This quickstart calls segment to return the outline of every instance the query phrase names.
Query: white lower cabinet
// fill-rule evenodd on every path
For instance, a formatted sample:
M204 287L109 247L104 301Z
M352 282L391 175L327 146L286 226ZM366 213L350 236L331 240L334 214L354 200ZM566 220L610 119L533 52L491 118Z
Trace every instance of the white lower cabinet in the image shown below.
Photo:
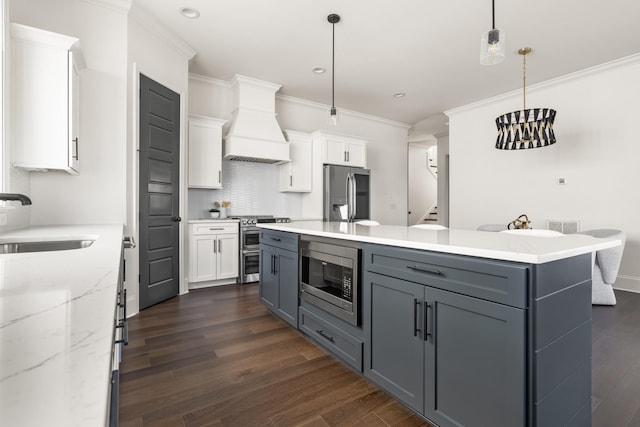
M189 247L189 278L190 288L200 287L221 284L233 283L238 276L239 268L239 245L238 222L224 221L198 221L190 224ZM192 286L193 282L198 285Z

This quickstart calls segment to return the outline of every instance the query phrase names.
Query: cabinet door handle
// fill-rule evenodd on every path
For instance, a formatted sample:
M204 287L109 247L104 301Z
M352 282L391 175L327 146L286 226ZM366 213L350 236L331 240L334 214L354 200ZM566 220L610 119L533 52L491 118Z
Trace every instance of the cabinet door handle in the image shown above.
M75 156L72 156L77 160L79 160L79 150L78 137L77 137L73 139L73 140L75 144L75 152L76 152Z
M345 151L343 151L343 159L346 163L347 159L347 152Z
M414 298L413 314L414 318L413 320L414 322L414 337L416 337L418 333L419 331L420 333L418 318L417 314L418 308L420 304L418 300L419 299Z
M271 266L271 270L270 272L273 276L275 269L274 265L275 263L275 258L273 254L271 254L270 257Z
M216 253L217 251L217 240L213 240L214 245L213 248L213 252Z
M293 181L292 183L293 180L293 177L294 176L290 175L290 187L294 186L293 185Z
M277 275L278 274L277 265L277 260L278 258L275 254L274 256L274 275Z
M427 273L437 275L442 275L441 271L435 269L431 269L417 266L406 266L406 268L419 272L423 273Z
M425 317L424 328L424 340L427 341L428 337L432 336L432 334L429 329L429 312L433 310L428 310L433 307L425 300L424 305L425 303L425 309L424 313Z
M219 183L221 183L221 170L219 170Z
M348 151L346 152L347 162L350 162L350 152Z
M222 241L220 238L218 241L218 252L221 253L222 253Z
M331 336L326 334L324 331L319 329L320 330L316 330L317 333L324 338L333 343L335 343L335 341L334 337Z

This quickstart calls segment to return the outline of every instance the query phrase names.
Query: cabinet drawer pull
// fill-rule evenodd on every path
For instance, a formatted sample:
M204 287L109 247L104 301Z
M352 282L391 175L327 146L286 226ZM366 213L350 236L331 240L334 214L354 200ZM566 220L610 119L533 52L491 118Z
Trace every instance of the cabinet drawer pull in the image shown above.
M219 230L223 230L225 229L221 227L218 227L214 228L209 228L209 230L214 231Z
M406 268L419 272L423 273L427 273L437 275L442 275L442 272L438 270L425 268L424 267L414 266L407 266Z
M333 343L335 343L335 341L333 337L328 335L322 330L316 330L317 333L324 338Z
M76 153L73 157L77 160L79 160L79 150L78 137L77 137L73 139L73 140L75 144L75 149Z
M425 311L424 313L425 317L424 332L424 340L427 341L428 337L432 336L432 334L429 329L429 315L432 310L428 310L433 306L426 301L425 302Z
M276 238L270 237L270 239L277 242L281 242L281 239L280 238Z
M414 337L418 336L417 335L420 330L418 326L419 325L417 317L417 312L419 304L418 299L414 298L413 313L414 319L413 317L414 327Z

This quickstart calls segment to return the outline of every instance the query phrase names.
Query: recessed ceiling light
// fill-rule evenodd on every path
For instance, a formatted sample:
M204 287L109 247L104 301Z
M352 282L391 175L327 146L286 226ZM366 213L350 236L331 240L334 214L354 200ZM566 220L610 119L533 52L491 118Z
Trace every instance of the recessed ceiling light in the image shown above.
M316 67L311 70L316 74L322 74L326 72L326 69L321 67Z
M400 92L393 94L393 97L397 98L401 98L405 96L406 94L403 92Z
M187 7L180 9L180 13L185 17L191 19L196 19L200 16L200 12L196 9Z

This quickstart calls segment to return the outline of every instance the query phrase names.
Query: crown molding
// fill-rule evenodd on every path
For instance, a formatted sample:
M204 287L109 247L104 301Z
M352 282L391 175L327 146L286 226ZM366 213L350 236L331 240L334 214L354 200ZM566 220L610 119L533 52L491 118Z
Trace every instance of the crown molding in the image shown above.
M577 79L582 78L608 70L635 63L640 62L640 53L631 55L568 74L539 83L527 86L527 93L534 92L544 88L556 86ZM448 110L443 113L449 116L484 106L516 96L521 94L522 88L518 89L489 98Z
M231 88L231 82L206 76L193 73L189 73L189 80L197 81L203 83L219 86L227 88Z
M86 3L92 4L112 10L119 12L126 13L130 10L132 4L132 0L80 0Z
M407 123L396 121L351 110L340 108L338 108L340 115L346 115L364 119L388 125L399 127L405 129L409 129L413 126ZM329 105L307 100L286 95L276 94L276 98L283 101L293 103L310 107L327 111L331 108Z
M132 3L129 13L129 17L133 19L145 29L151 33L164 41L185 57L185 59L189 60L193 58L197 52L182 39L155 20L150 13L136 3Z

